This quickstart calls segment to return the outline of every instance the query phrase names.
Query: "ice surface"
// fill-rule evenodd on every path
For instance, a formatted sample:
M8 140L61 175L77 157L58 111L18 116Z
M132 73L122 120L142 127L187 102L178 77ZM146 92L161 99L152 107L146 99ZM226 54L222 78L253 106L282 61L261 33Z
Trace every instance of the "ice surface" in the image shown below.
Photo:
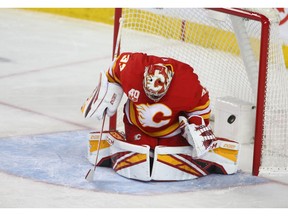
M0 169L8 173L21 177L33 179L39 181L77 188L103 192L126 194L149 195L183 192L190 192L210 189L223 189L233 187L261 184L270 182L269 180L259 177L255 177L250 174L239 171L237 174L228 176L218 175L211 175L194 180L177 182L145 182L137 181L125 178L115 173L111 168L97 167L93 182L89 183L84 178L88 170L92 167L86 158L87 148L87 135L90 131L83 131L81 132L67 132L20 137L4 138L0 139Z
M52 15L12 9L0 9L0 114L0 207L108 207L127 207L170 207L260 207L288 207L288 181L286 177L281 177L270 179L251 176L251 146L243 146L240 161L240 172L235 175L227 176L213 175L192 181L163 183L157 182L151 182L147 183L126 179L114 173L111 169L103 168L96 169L95 182L90 183L84 180L86 172L92 167L85 158L86 146L86 132L100 128L100 122L92 119L84 119L80 113L80 107L84 101L90 94L97 83L98 73L109 66L112 58L112 38L113 30L111 26Z

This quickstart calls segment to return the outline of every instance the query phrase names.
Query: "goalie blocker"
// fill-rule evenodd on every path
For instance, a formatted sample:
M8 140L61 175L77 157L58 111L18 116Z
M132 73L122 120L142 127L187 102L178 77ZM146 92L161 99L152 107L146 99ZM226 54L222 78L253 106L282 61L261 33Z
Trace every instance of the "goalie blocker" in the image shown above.
M194 179L214 173L219 174L233 174L237 172L238 164L239 143L227 139L217 138L213 143L210 150L204 154L201 158L193 158L193 146L174 147L157 146L153 153L148 145L136 145L126 142L124 136L118 132L113 132L105 131L102 136L103 139L100 144L99 155L97 166L102 166L111 167L118 174L127 178L144 181L149 181L153 180L158 181L174 181ZM99 133L95 132L91 132L89 135L88 154L88 161L94 165L98 143Z
M117 84L108 82L107 75L106 77L105 72L101 72L99 82L97 86L94 90L89 98L87 98L83 105L82 104L81 111L82 113L85 118L91 117L96 118L100 121L103 117L104 110L106 110L107 113L106 113L109 117L113 116L116 112L123 95L123 91L121 87Z

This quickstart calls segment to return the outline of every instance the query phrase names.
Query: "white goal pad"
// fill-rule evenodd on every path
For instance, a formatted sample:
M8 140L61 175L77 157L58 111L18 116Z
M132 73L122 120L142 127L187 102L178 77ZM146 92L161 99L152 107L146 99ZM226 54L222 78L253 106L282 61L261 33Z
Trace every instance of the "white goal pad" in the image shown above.
M213 149L208 152L200 159L193 159L193 147L189 146L181 147L173 147L157 146L154 151L150 151L150 147L147 145L135 145L126 142L122 134L118 132L104 132L102 135L103 139L100 145L97 165L103 166L104 163L108 164L106 160L111 160L110 167L118 174L126 178L144 181L179 181L193 179L213 173L224 174L232 174L237 172L239 147L238 143L228 140L223 140L219 139L213 143ZM88 152L88 158L90 163L94 164L97 151L99 133L92 132L90 138Z
M126 142L118 136L118 133L112 132L107 136L107 140L110 145L110 153L112 160L112 167L114 171L120 175L128 178L133 179L144 181L151 181L150 174L150 147L147 145L136 145L130 144Z

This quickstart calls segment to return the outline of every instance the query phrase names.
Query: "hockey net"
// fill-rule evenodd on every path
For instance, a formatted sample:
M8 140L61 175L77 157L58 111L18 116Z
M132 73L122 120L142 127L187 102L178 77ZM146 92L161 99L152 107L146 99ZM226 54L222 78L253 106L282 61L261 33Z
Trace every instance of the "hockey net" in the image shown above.
M171 57L189 64L194 68L201 82L209 91L211 99L212 117L216 98L230 96L255 104L256 108L256 122L254 144L253 175L269 173L287 173L288 169L288 74L285 67L279 38L278 13L272 9L202 9L198 8L148 9L130 9L116 9L116 21L120 16L122 25L120 32L121 38L120 51L142 52L165 57ZM118 113L118 123L122 123L121 113ZM118 30L118 20L114 28Z

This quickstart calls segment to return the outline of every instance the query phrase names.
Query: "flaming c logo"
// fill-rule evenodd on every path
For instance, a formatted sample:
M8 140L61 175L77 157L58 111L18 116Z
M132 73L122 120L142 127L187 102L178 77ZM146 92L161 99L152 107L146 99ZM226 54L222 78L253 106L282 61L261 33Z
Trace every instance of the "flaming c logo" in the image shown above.
M281 20L279 24L282 25L288 21L288 13L287 11L286 13L284 8L277 8L278 12L279 11L281 18ZM282 13L284 14L281 14Z

